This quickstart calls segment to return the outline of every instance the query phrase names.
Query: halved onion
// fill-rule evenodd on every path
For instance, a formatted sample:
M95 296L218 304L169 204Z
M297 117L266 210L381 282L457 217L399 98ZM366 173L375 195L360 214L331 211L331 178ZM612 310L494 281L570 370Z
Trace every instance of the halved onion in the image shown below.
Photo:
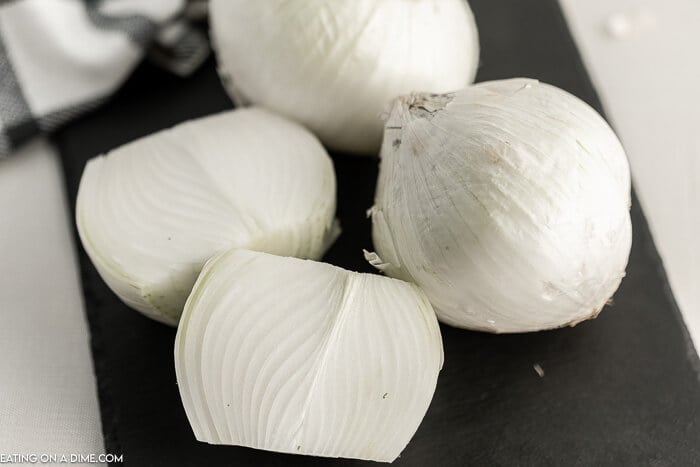
M128 144L88 162L79 187L76 210L77 227L84 247L103 279L125 303L152 318L173 325L177 324L183 305L205 261L218 253L233 247L240 247L299 257L320 258L337 234L333 221L335 209L335 177L332 162L318 140L301 126L261 109L254 108L227 112L184 123Z
M401 453L421 422L432 398L443 359L442 342L436 316L424 294L413 284L376 275L355 273L324 263L235 249L210 260L205 266L186 304L175 345L175 362L179 388L186 413L197 439L214 444L230 444L281 452L332 457L345 457L391 462Z

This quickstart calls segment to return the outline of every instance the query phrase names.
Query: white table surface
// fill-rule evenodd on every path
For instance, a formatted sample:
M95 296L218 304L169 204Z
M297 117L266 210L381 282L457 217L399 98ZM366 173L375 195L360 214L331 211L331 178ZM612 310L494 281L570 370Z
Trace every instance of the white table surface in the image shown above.
M77 266L63 179L57 155L44 140L38 140L23 148L15 157L0 162L0 278L0 331L3 337L0 341L0 454L77 454L102 453L104 449L92 363Z
M44 140L37 140L8 161L0 161L0 285L0 325L5 339L0 340L0 450L5 453L104 453L95 385L69 214L57 155ZM628 150L634 181L669 275L674 293L695 342L700 342L700 250L694 240L700 237L700 138L700 60L700 2L692 0L560 0L607 112Z

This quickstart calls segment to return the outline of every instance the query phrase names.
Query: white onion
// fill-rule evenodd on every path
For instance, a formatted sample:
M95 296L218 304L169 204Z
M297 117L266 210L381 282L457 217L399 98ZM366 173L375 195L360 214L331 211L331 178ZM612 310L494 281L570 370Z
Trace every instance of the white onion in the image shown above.
M443 322L460 327L497 332L523 332L559 327L596 316L619 285L624 274L631 245L630 198L630 174L624 150L611 128L593 109L575 97L555 87L524 78L482 83L448 95L413 94L397 100L386 124L377 193L372 214L374 242L378 255L367 254L367 259L391 276L413 281L425 291Z
M324 143L334 149L357 153L376 153L380 146L382 129L380 115L389 101L401 94L413 91L446 92L463 87L474 79L478 62L478 36L473 16L466 0L269 0L261 1L239 0L211 0L210 5L210 22L220 72L230 93L238 101L262 105L301 122L317 134Z
M280 452L331 457L347 457L391 462L398 456L414 434L432 399L443 358L441 337L436 317L426 297L415 285L377 275L354 273L328 264L235 249L207 262L186 304L175 342L175 361L178 385L187 416L198 440L216 444L230 444Z
M332 228L335 209L335 178L331 160L316 138L301 126L258 108L223 113L188 122L128 144L88 162L80 184L76 209L77 228L84 247L105 282L125 303L152 318L173 325L177 324L183 305L205 261L217 253L233 247L241 247L300 257L320 258L337 232Z

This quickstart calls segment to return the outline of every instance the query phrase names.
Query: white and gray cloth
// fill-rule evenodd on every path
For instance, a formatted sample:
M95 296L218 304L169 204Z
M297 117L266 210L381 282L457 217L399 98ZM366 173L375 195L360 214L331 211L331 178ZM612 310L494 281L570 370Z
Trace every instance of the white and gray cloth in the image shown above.
M7 157L15 148L38 134L51 132L63 124L96 107L117 90L139 63L146 57L177 74L186 75L195 70L209 54L209 46L205 35L189 23L186 12L197 11L184 0L0 0L0 158Z

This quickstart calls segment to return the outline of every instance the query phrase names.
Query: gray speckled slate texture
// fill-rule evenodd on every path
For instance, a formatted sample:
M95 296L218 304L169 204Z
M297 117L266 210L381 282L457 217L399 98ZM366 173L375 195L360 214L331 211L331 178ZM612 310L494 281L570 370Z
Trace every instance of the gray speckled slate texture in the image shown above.
M633 204L634 242L627 277L615 297L615 306L606 308L599 318L572 328L527 335L489 335L442 327L445 349L445 364L432 405L421 427L396 464L405 466L530 465L690 466L700 464L700 383L696 355L690 344L637 200ZM194 440L179 400L172 358L174 331L127 309L107 288L81 250L80 263L97 376L106 446L110 452L124 453L126 466L229 466L360 465L361 461L335 460L269 453L245 448L205 445ZM137 71L121 92L99 111L63 129L54 139L62 153L70 198L73 203L86 159L126 142L181 121L231 107L210 62L190 79L179 79L145 64ZM598 100L555 0L472 0L480 32L483 51L478 81L519 76L533 77L560 86L600 109ZM362 258L361 248L371 248L370 227L364 211L371 205L377 169L377 160L333 154L338 178L338 213L345 230L325 260L351 269L371 271ZM541 379L532 367L537 362L546 372Z

